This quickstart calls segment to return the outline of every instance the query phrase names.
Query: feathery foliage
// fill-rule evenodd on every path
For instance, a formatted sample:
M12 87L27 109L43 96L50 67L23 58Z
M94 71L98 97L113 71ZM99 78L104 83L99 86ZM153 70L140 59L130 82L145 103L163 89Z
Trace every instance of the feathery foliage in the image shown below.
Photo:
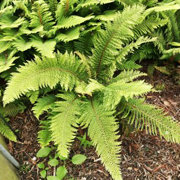
M4 92L3 101L5 108L10 103L24 95L32 96L34 91L36 97L33 103L39 95L42 89L49 88L51 92L47 91L35 104L33 110L37 118L45 111L47 112L47 119L41 122L41 130L38 135L39 142L42 146L46 146L51 140L56 144L59 154L64 157L68 157L71 145L75 137L79 127L87 128L88 134L97 152L106 168L115 180L122 180L120 169L120 145L119 138L120 138L118 126L120 121L125 118L129 124L134 124L136 128L144 128L153 134L159 134L167 140L180 143L180 132L179 124L174 121L170 117L163 114L162 110L158 110L153 106L144 103L143 99L137 99L152 90L152 86L145 83L144 81L135 79L146 74L133 70L129 70L137 66L135 62L139 57L134 50L139 48L144 49L148 49L153 42L157 40L153 31L166 24L167 20L162 18L158 18L158 13L170 10L176 11L180 6L174 2L167 5L161 4L156 7L152 7L157 1L146 2L150 8L146 10L146 8L141 1L135 0L114 1L110 0L95 1L85 0L80 1L76 0L68 1L64 0L60 1L52 0L41 0L34 3L27 2L14 3L15 9L20 9L24 12L24 17L15 17L14 21L11 20L14 12L10 9L4 13L10 14L9 19L14 23L5 25L4 21L0 19L2 26L0 29L6 37L2 41L4 45L1 52L4 53L8 50L17 51L12 57L20 57L15 61L19 63L17 69L11 73L11 77ZM103 8L110 3L117 5L117 9L114 9L110 12L104 11ZM126 7L122 10L123 6L119 4L120 2ZM7 66L11 70L13 65ZM146 57L145 53L140 59ZM7 43L12 43L13 47ZM154 16L157 18L153 21ZM12 35L13 39L9 40ZM5 39L9 39L6 43ZM31 55L35 54L35 58ZM14 28L15 32L11 30Z

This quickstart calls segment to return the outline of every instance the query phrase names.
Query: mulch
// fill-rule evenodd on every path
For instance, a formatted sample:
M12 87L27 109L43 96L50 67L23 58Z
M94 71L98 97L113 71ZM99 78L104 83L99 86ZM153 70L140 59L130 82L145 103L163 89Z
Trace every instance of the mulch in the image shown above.
M122 136L121 159L121 169L124 180L180 180L180 145L168 142L163 139L161 139L157 136L150 135L144 131L135 131L128 136ZM20 174L22 180L38 180L42 179L39 174L39 170L36 165L41 162L47 163L46 159L36 158L36 154L40 147L37 141L38 124L39 124L38 120L34 117L32 112L28 110L24 113L18 115L10 121L12 128L18 130L18 133L21 139L21 142L9 142L8 145L10 151L21 165ZM156 71L153 78L145 77L145 80L155 86L160 85L164 86L162 92L155 92L147 94L146 99L148 103L154 104L161 108L175 119L180 121L180 85L177 85L173 78L170 76L165 75ZM80 141L76 139L73 145L69 156L71 157L75 154L84 154L87 156L87 160L81 165L75 166L69 161L67 161L66 165L68 172L67 180L73 178L77 180L112 180L112 179L101 163L93 147L86 148L80 147ZM53 175L53 169L48 172L49 175Z

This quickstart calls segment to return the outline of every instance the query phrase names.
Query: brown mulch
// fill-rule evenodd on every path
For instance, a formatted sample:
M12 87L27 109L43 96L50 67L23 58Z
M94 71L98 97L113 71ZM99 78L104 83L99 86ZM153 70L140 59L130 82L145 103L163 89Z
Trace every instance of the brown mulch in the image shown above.
M141 132L137 131L132 133L127 137L122 136L122 156L121 169L124 180L180 180L180 145L170 143L162 139L162 140L157 136L148 135L145 131ZM33 115L31 111L26 111L26 112L17 116L10 121L13 128L19 130L19 134L22 141L17 143L9 142L9 147L10 151L21 165L20 173L22 180L38 180L42 179L39 174L37 164L45 159L36 158L36 154L40 147L37 141L38 124L39 124L38 120ZM79 180L112 180L110 176L101 163L99 158L92 147L88 148L80 147L80 142L76 138L70 154L71 158L73 154L84 154L87 156L87 160L82 165L76 166L69 161L67 161L66 166L68 170L68 175L66 179L70 179L73 178ZM157 72L152 79L147 76L145 80L155 86L164 84L165 86L162 92L158 93L156 92L148 94L146 100L148 102L156 105L162 108L175 119L180 120L180 86L176 85L171 76L167 76ZM49 174L53 175L53 171Z

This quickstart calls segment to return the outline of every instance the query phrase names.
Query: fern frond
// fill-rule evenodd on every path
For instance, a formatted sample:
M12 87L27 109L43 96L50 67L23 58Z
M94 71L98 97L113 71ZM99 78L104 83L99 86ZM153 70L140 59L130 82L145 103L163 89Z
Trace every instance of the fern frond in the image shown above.
M52 14L53 14L54 16L57 9L58 1L56 0L48 0L50 5L50 9Z
M124 117L128 119L128 123L131 124L135 123L135 127L142 130L144 127L150 134L157 135L159 131L159 133L160 137L164 137L167 140L173 142L179 143L180 141L180 124L172 119L170 116L166 116L166 114L164 114L162 109L158 109L152 105L148 104L145 104L143 99L130 99L127 101L122 101L120 106L121 112L123 116Z
M79 111L79 101L77 97L72 93L68 93L64 94L59 94L57 97L61 98L63 100L56 102L55 108L53 108L53 112L57 114L53 117L52 116L51 124L50 128L52 132L52 139L58 147L57 148L60 155L64 157L68 157L69 152L69 148L72 143L72 142L75 137L75 136L77 129L77 124L79 120L78 117L80 112Z
M180 48L172 48L168 50L164 50L163 53L162 57L159 59L167 59L171 57L172 56L177 55L175 54L180 54Z
M44 97L38 99L37 103L34 105L32 109L36 117L39 118L40 115L44 112L51 108L54 104L56 100L56 97L53 95L48 95Z
M4 107L0 106L0 111L3 115L5 117L10 116L8 117L13 117L17 115L19 113L25 112L24 111L26 107L22 102L17 102L19 101L12 103L11 103Z
M1 66L0 73L1 73L9 69L14 65L14 61L20 57L18 57L14 56L16 52L16 50L10 51L12 50L7 50L0 54L0 68Z
M56 42L54 39L45 40L47 41L43 42L43 41L40 37L32 35L31 40L31 44L29 45L31 45L37 49L37 51L39 51L42 55L43 56L50 57L48 58L53 58L54 56L53 52L55 48Z
M16 141L15 142L17 141L16 137L9 127L5 124L1 118L0 119L0 133L4 136L12 141Z
M121 64L123 60L124 60L127 55L134 52L134 49L138 49L141 44L149 42L153 42L157 39L155 38L141 37L135 42L131 42L133 43L128 44L124 47L122 48L119 54L116 59L117 63Z
M45 0L38 0L40 1L36 1L33 6L33 11L30 15L31 18L30 27L34 27L35 28L39 26L43 26L45 31L49 31L52 27L54 24L53 18L51 13L49 9L49 6L43 1Z
M144 7L140 6L132 6L134 7L129 7L124 10L121 14L117 14L117 18L115 19L113 23L108 23L106 27L108 29L105 31L101 31L98 35L95 42L94 43L93 55L91 59L91 65L94 72L94 75L96 78L99 77L103 79L104 74L103 71L105 69L111 65L115 62L115 58L118 54L118 53L117 49L121 49L123 44L124 44L124 41L128 41L133 35L133 31L132 30L135 25L141 22L143 15L142 17L143 10L144 12Z
M131 71L124 71L119 74L119 75L114 78L112 78L109 82L109 83L113 83L118 82L120 81L125 83L128 82L132 81L137 78L141 76L145 76L146 74L139 71L129 70Z
M166 19L162 19L157 17L153 15L148 17L146 18L148 19L143 20L142 23L138 24L134 29L133 31L136 36L139 37L146 34L154 32L154 30L160 27L165 25L167 22L167 20Z
M105 87L102 92L104 95L103 100L104 106L108 109L114 109L116 106L120 101L122 97L126 97L124 98L127 99L127 100L136 96L139 96L147 93L151 91L152 91L152 86L145 83L143 82L145 81L137 81L126 83L123 82L123 78L122 80L115 82Z
M162 12L172 10L176 10L180 9L180 4L176 4L176 3L174 0L173 2L165 3L159 3L159 6L157 6L150 8L145 11L145 15L148 16L150 13L155 12Z
M40 87L48 87L48 85L51 89L54 88L59 82L63 89L71 91L73 88L83 81L86 81L88 75L87 75L85 66L72 54L65 53L64 55L63 55L59 53L54 57L56 58L52 58L42 57L42 60L37 57L35 57L35 61L30 61L25 64L26 65L19 68L17 73L13 73L12 76L11 80L9 82L4 94L4 104L6 104L13 101L14 99L18 98L22 95L32 90L34 91L39 90Z
M0 53L4 52L5 51L11 47L11 43L9 42L1 42L0 45Z
M38 141L42 147L47 146L52 139L51 138L52 132L51 134L50 127L50 121L49 119L45 121L40 121L40 127L41 129L38 133Z
M105 167L109 172L115 180L122 180L121 174L120 171L120 157L119 153L120 147L120 142L117 141L119 137L117 134L118 124L117 126L116 120L113 115L114 112L105 110L103 105L98 103L97 101L88 101L84 106L81 118L82 122L82 123L86 128L88 125L88 134L92 141L92 143L96 148L96 150L102 161Z

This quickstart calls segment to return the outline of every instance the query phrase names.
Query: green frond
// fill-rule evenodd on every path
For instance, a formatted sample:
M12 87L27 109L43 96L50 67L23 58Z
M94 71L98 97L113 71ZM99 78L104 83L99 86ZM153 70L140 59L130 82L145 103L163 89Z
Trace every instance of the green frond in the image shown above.
M68 157L69 152L69 148L72 143L73 139L74 140L77 129L77 124L79 120L78 115L79 117L79 102L78 97L77 97L72 93L68 93L64 94L60 94L56 97L63 99L60 101L56 102L55 108L53 108L53 113L55 113L55 115L51 120L51 124L50 128L52 132L52 139L58 147L57 147L59 154L60 155L64 157Z
M110 83L120 82L118 81L123 82L124 82L124 83L132 81L137 78L141 76L146 76L146 74L139 71L129 70L131 71L124 71L119 74L119 75L114 78L113 78L108 82Z
M2 17L4 18L0 18L0 29L7 29L18 28L18 27L26 22L25 19L26 18L18 18L16 21L15 18L13 16L9 15L9 16L7 15L5 16Z
M94 79L90 79L89 84L82 83L78 86L75 88L75 90L76 92L84 95L85 94L92 96L92 93L96 91L101 91L106 87L95 80Z
M38 133L38 141L42 147L49 145L49 142L52 140L51 137L52 134L50 130L50 121L49 119L45 121L40 121L40 127L41 129Z
M159 59L167 59L171 57L172 56L177 55L175 54L180 54L180 48L172 48L168 50L164 50L163 53L162 57Z
M50 9L52 14L55 15L55 13L57 9L58 1L56 0L48 0L48 1L50 5Z
M26 65L19 68L17 73L12 73L12 77L8 84L8 86L5 91L3 100L5 105L6 104L13 101L18 98L22 95L32 90L33 91L39 90L40 87L47 87L54 88L59 82L61 86L61 87L67 91L68 90L72 91L71 90L80 83L87 79L88 75L86 73L86 69L84 65L72 54L65 53L64 55L63 55L59 53L53 58L42 57L42 60L37 57L35 57L35 61L30 61L24 64Z
M139 69L143 66L139 66L141 65L134 63L136 62L130 59L129 61L126 60L121 63L117 65L117 69L122 71L123 70L128 70L126 71L130 70L134 70Z
M141 37L140 36L154 32L154 30L159 28L159 27L163 26L168 22L166 21L168 20L159 18L156 16L152 15L148 17L135 27L133 31L134 31L134 33L137 37Z
M104 74L103 72L106 68L110 66L115 62L115 58L118 54L118 50L120 50L125 42L130 40L133 36L133 30L132 32L133 27L139 23L140 23L143 18L144 7L142 6L132 6L134 7L129 7L124 10L121 14L117 14L117 18L112 22L114 23L107 23L106 28L108 30L101 30L94 42L93 56L92 55L91 61L91 65L94 72L94 76L97 77L95 78L100 77L100 79L103 79Z
M52 107L54 104L56 100L56 97L53 95L48 95L44 97L38 99L36 104L34 105L32 109L36 117L39 118L40 115L44 113L43 112L47 111L48 109L52 108Z
M7 50L7 49L11 48L11 43L7 41L8 42L1 42L0 45L0 53L1 53Z
M0 119L0 133L7 138L12 141L16 141L15 142L17 141L16 137L9 127L5 124L1 118Z
M137 81L126 83L123 82L123 78L122 80L115 82L107 86L102 91L104 95L103 100L103 101L105 108L110 109L114 109L119 102L121 101L122 97L126 97L124 98L127 99L127 100L131 98L146 94L147 93L151 91L152 91L152 86L148 84L144 83L144 81Z
M124 47L122 48L119 54L116 59L117 63L121 64L124 59L125 59L127 55L134 52L134 49L138 49L141 44L149 42L153 42L156 41L156 38L141 37L139 38L138 38L136 42L131 42L133 43L128 44Z
M76 50L85 55L91 55L91 49L93 45L92 40L92 36L89 34L87 34L85 35L81 37L80 36L78 40L74 42L74 46Z
M17 115L19 113L25 112L24 111L26 108L26 106L21 102L16 101L16 102L11 103L4 107L0 106L0 110L1 114L3 114L4 117L9 117L7 116L12 117L13 117Z
M4 9L11 4L12 4L13 0L2 0L0 3L0 9L3 10Z
M31 40L31 45L36 48L37 51L41 53L42 56L45 56L49 58L53 58L54 56L53 52L55 48L56 42L54 39L45 40L47 41L43 42L43 41L40 37L32 35Z
M16 50L10 51L12 50L6 50L5 52L1 53L0 54L0 68L1 66L0 70L0 74L1 73L9 69L14 65L14 61L20 57L18 57L14 56L16 52Z
M48 4L45 3L44 0L38 0L40 1L36 1L33 5L33 11L30 15L31 18L30 27L37 28L39 26L43 26L45 31L49 31L51 29L54 24L53 18L51 12L50 12Z
M120 148L120 142L116 141L119 139L119 135L117 135L118 123L117 125L116 120L113 115L114 112L105 110L103 105L98 103L97 101L88 101L88 102L84 104L82 115L81 117L82 123L85 127L88 127L88 134L92 141L92 143L96 148L97 153L100 157L105 167L109 172L113 178L115 180L122 180L121 174L120 171L120 154L119 156Z
M159 133L160 137L164 137L167 140L173 142L179 143L180 141L180 124L172 119L170 116L166 116L166 114L164 114L162 109L158 109L154 106L149 104L144 103L144 99L128 99L130 100L126 101L125 100L121 102L120 110L124 118L127 118L129 124L133 124L134 123L136 128L141 129L141 130L145 128L150 134L157 135L159 131Z
M150 8L145 11L145 14L146 16L153 12L162 12L172 10L176 10L180 9L180 4L176 4L176 2L174 1L167 3L159 3L159 6L157 6Z

